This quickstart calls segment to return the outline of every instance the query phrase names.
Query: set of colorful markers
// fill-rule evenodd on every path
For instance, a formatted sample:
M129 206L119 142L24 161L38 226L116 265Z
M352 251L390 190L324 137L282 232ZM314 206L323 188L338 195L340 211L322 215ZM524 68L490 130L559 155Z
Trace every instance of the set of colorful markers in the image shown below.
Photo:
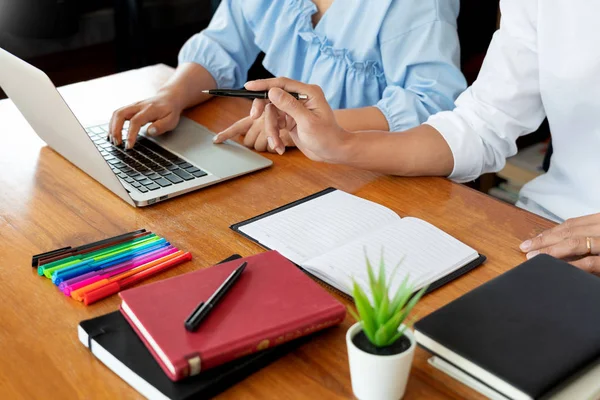
M32 266L37 268L38 274L50 279L64 294L88 305L119 292L149 277L173 267L192 258L191 253L180 250L172 245L165 239L149 231L143 229L74 248L68 247L33 256Z

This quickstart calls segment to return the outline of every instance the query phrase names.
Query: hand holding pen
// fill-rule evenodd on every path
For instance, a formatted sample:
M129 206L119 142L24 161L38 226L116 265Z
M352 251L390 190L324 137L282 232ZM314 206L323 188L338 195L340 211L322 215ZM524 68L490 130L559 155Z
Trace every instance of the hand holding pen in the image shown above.
M321 88L315 85L311 85L285 78L274 78L249 82L245 85L249 90L268 91L269 103L263 100L255 100L251 114L252 118L257 119L264 115L264 128L266 132L267 139L278 152L283 150L284 146L280 136L280 126L294 126L289 131L290 136L296 146L308 157L313 160L334 163L352 157L353 152L360 151L347 145L352 140L354 135L340 127L330 106ZM307 95L307 100L299 101L288 94L291 92L303 93Z
M231 89L216 89L214 90L203 90L202 93L211 95L215 96L228 97L237 97L251 99L259 99L268 100L268 91L252 91L243 89L239 90ZM292 92L288 92L291 96L298 100L304 100L308 99L308 95Z
M285 148L295 146L288 132L295 127L295 122L292 120L279 126L279 136L282 146L277 148L272 140L269 139L264 128L264 119L260 118L260 115L255 116L251 113L257 109L256 104L268 102L268 91L230 90L216 90L212 91L205 91L205 93L231 97L243 97L255 100L251 110L250 116L243 118L215 136L214 143L218 144L234 138L238 136L243 136L243 144L247 147L252 148L257 151L267 151L281 155L285 152ZM308 95L295 92L289 92L290 96L300 101L304 101L308 100Z

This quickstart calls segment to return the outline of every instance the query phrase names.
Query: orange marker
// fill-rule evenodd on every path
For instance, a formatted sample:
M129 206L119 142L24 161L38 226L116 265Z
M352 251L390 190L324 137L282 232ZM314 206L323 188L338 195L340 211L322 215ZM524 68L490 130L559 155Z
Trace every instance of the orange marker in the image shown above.
M152 267L174 258L183 254L183 251L180 250L176 252L143 265L138 267L114 276L109 278L103 279L78 289L71 292L71 297L79 301L83 301L85 293L86 293L119 280L125 278Z
M160 272L162 272L181 263L192 259L191 253L187 252L176 257L130 276L117 281L112 282L99 288L86 293L83 296L85 305L91 304L106 297L110 296Z

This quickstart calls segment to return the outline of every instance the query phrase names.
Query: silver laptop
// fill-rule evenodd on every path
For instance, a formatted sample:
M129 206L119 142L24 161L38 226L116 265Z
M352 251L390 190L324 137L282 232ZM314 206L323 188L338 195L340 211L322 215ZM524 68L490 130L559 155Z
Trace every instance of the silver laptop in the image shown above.
M145 206L232 178L270 166L271 161L232 141L216 146L211 142L214 134L204 127L184 117L174 131L152 138L140 135L133 149L126 150L122 146L115 146L106 140L108 124L97 126L83 127L70 109L45 73L4 50L0 48L0 86L12 100L40 138L61 155L127 202L134 206Z

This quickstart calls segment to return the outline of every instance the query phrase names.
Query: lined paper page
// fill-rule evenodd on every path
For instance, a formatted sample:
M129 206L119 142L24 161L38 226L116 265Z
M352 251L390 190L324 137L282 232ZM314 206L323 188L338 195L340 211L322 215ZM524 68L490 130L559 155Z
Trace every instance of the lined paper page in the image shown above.
M386 207L339 190L327 194L241 227L240 230L268 248L279 251L282 255L296 263L300 264L309 259L330 251L363 235L400 219L398 215Z
M369 284L364 253L365 248L373 266L378 269L379 261L382 247L386 266L386 273L389 280L395 266L402 260L394 278L391 290L396 290L406 274L410 274L409 281L419 288L432 283L478 257L478 253L473 249L425 221L408 217L384 227L327 253L308 260L302 264L304 268L346 293L351 294L352 276L364 289Z

